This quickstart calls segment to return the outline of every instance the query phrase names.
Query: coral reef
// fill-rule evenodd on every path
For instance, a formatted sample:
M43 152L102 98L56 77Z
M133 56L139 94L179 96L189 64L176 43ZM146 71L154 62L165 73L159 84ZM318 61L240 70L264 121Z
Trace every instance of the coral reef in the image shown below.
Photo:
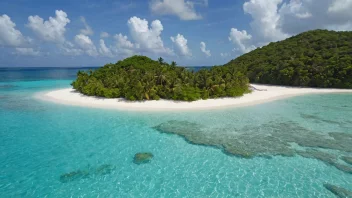
M331 192L337 196L337 197L342 198L352 198L352 192L347 190L347 189L342 188L331 184L324 184L324 187Z
M342 159L342 160L351 165L352 165L352 157L344 156L340 158Z
M101 176L109 174L115 170L116 168L115 166L108 164L104 164L97 167L92 167L88 166L88 168L67 173L61 175L59 180L63 183L71 182L74 181L78 180L92 177L97 176Z
M352 168L351 166L340 163L337 157L342 153L352 153L352 134L333 132L325 134L312 131L300 126L296 123L291 121L285 122L272 122L255 127L245 127L241 129L229 128L219 129L215 129L204 127L198 124L185 121L168 121L153 128L161 133L174 134L181 136L188 142L192 144L215 147L221 149L225 154L246 158L261 157L265 157L269 158L277 155L291 157L297 155L307 158L317 159L323 162L347 173L352 173ZM292 146L293 143L300 148Z
M89 176L89 172L85 170L77 170L79 171L75 171L63 174L60 177L60 181L63 183L65 183L81 179L87 178Z
M142 164L149 163L153 157L153 154L151 153L146 152L144 153L137 153L135 154L133 162L136 164Z

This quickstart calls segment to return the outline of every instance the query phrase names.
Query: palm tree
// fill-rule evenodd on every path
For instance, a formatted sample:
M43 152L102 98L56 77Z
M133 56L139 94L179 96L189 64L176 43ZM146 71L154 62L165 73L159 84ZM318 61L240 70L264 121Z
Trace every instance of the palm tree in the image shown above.
M155 84L155 78L151 73L147 73L143 76L145 77L141 80L144 82L142 82L144 86L144 94L146 99L149 100L150 100L150 92L154 86Z
M176 67L177 65L178 64L174 61L172 61L171 66Z
M158 60L159 64L164 64L164 59L161 57L159 57Z
M161 68L163 69L157 70L155 74L156 74L155 77L157 79L157 83L155 84L159 85L163 85L163 83L167 81L166 73L167 74L166 68Z

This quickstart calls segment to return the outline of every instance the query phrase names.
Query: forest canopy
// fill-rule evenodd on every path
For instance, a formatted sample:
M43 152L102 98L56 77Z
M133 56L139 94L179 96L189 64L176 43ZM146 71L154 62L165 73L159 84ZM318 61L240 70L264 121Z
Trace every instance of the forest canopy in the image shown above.
M150 100L167 99L187 101L192 101L202 99L225 97L234 97L241 96L249 91L248 87L249 83L248 78L235 68L215 66L209 69L203 69L197 72L190 71L183 67L177 67L175 61L170 64L164 62L161 57L157 62L145 56L133 56L113 64L108 64L94 71L90 71L86 72L82 71L78 72L77 78L72 84L73 88L85 95L92 96L96 96L108 98L124 98L131 101L140 100Z
M352 32L339 32L323 30L315 30L302 33L282 41L276 42L252 51L237 58L224 65L230 67L234 67L247 75L251 83L257 83L279 85L330 88L352 88Z

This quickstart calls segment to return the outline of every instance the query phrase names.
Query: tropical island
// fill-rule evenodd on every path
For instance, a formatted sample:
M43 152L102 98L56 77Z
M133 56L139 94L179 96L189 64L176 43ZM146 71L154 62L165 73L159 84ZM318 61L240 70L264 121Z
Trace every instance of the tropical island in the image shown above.
M235 106L246 106L304 94L335 93L352 93L352 32L339 32L323 30L315 30L300 34L279 42L271 43L239 57L222 66L215 66L195 72L188 70L184 67L178 67L175 61L168 65L161 57L157 61L144 56L133 56L120 61L114 64L108 64L93 71L79 71L76 80L71 83L73 88L53 91L45 94L41 98L65 104L104 108L111 108L161 110L170 109L175 110L202 109Z
M249 92L248 85L248 78L234 67L225 67L215 66L208 70L204 68L198 72L192 72L183 67L177 67L175 62L168 64L164 62L161 57L157 62L145 56L133 56L113 64L108 64L94 71L84 72L79 72L76 79L72 84L73 88L85 95L92 96L96 96L108 98L124 98L132 101L139 100L155 100L164 99L188 101L193 101L203 99L226 97L237 97Z

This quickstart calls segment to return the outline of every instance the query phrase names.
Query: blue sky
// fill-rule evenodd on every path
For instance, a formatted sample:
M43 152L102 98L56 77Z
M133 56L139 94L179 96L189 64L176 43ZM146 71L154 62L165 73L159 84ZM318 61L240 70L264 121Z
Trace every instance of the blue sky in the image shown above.
M51 1L43 0L1 0L0 5L0 67L52 67L98 66L119 60L135 54L141 54L149 56L155 59L161 56L168 62L174 60L180 65L192 65L205 66L223 64L240 55L274 41L278 41L307 30L315 29L352 30L352 0L181 0L79 0L75 1L63 0L55 0Z

